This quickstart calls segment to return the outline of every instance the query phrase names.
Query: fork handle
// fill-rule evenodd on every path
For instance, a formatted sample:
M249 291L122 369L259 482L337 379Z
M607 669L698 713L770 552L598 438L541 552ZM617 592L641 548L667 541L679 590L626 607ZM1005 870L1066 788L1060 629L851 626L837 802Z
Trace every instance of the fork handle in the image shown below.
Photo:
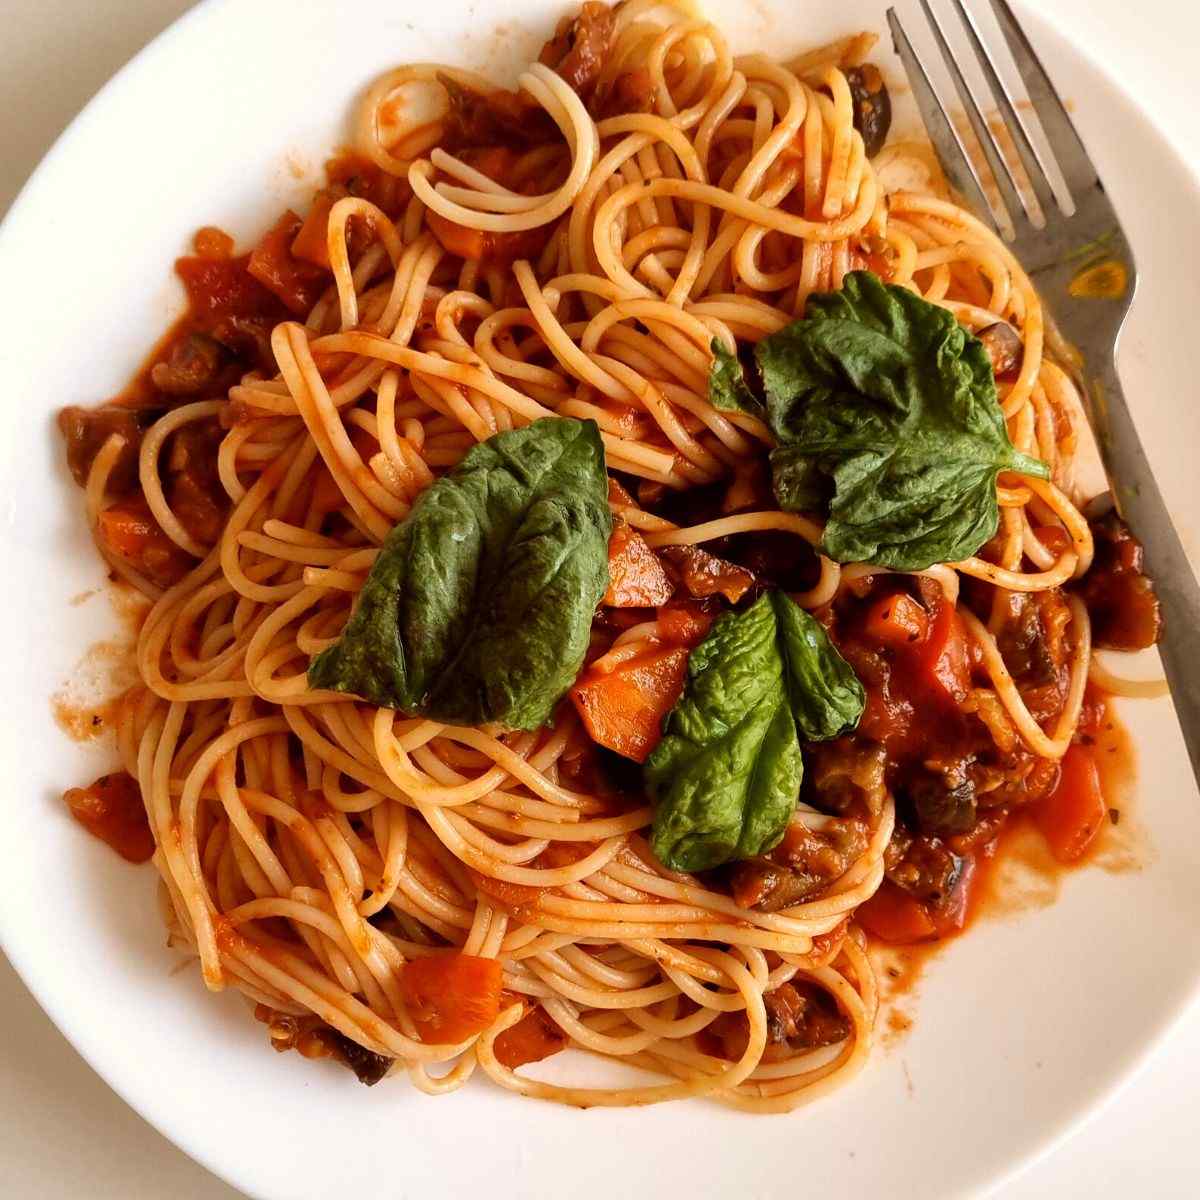
M1137 432L1113 362L1089 383L1094 426L1118 510L1143 544L1147 571L1154 583L1163 613L1163 632L1159 648L1174 706L1196 779L1200 785L1200 586L1172 521Z

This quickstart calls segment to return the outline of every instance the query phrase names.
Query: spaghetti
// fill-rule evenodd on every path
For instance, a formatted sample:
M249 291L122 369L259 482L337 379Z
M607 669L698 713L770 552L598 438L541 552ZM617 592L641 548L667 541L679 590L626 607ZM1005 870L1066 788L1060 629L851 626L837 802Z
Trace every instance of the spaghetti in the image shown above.
M578 1105L640 1104L703 1095L752 1111L786 1111L852 1077L868 1056L878 996L865 936L935 936L961 925L966 864L1018 808L1047 798L1098 704L1087 680L1119 692L1120 680L1092 659L1087 582L1099 543L1071 497L1079 404L1067 374L1047 358L1041 300L1008 248L936 184L922 193L887 186L906 149L867 157L851 85L874 41L861 34L784 64L732 53L711 23L646 0L583 5L508 94L453 67L401 67L368 90L356 122L358 144L303 221L288 214L246 261L213 229L180 266L194 306L126 405L63 417L97 542L111 569L153 602L136 648L141 684L121 704L118 746L147 811L172 939L195 950L206 986L239 990L268 1024L275 1045L343 1057L369 1082L391 1068L431 1095L461 1087L477 1069L513 1092ZM618 522L670 568L670 599L598 612L586 671L593 680L697 639L738 569L753 582L787 562L778 584L828 626L869 692L863 727L818 753L785 842L786 854L695 876L665 869L646 842L651 806L614 780L571 704L536 733L450 726L308 687L308 663L336 640L388 532L472 445L554 413L599 424ZM774 333L863 268L950 311L968 330L1016 335L1011 362L993 361L1012 445L1049 465L1053 481L1001 474L999 533L973 558L908 574L822 557L820 519L779 511L761 477L772 434L755 414L714 408L707 393L715 340L730 351ZM950 705L976 741L954 766L982 799L971 827L930 839L912 825L910 772L929 774L939 748L914 742L929 700L869 635L872 606L891 597L943 630L918 673L960 672ZM516 1068L567 1045L652 1073L655 1080L605 1088L539 1081ZM927 864L936 854L959 867L943 878Z

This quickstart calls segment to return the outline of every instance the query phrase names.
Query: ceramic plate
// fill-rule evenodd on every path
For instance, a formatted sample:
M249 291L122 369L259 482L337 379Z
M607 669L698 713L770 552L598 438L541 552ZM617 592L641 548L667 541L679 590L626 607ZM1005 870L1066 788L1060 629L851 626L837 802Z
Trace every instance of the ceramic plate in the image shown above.
M136 1109L183 1149L247 1193L266 1198L360 1195L614 1196L685 1195L951 1195L993 1184L1057 1140L1113 1091L1182 1009L1200 977L1200 885L1195 867L1196 793L1168 702L1128 704L1123 711L1141 758L1128 872L1080 871L1066 878L1055 903L984 923L933 961L906 1009L916 1022L843 1091L787 1116L744 1116L701 1101L637 1110L577 1111L519 1099L478 1080L451 1097L427 1099L399 1080L367 1091L343 1071L268 1052L264 1033L234 996L206 995L194 969L175 974L156 907L154 871L131 868L69 821L59 794L114 761L102 746L79 746L55 724L52 699L69 679L84 691L113 685L124 631L103 588L103 574L82 526L82 496L69 480L51 415L63 404L92 404L117 391L182 304L169 268L197 226L217 222L246 239L311 187L328 152L345 140L352 99L385 66L430 59L472 66L509 82L562 14L562 1L389 0L208 0L163 35L104 88L49 154L0 229L0 380L0 509L9 584L0 593L0 674L8 693L0 739L7 783L0 811L0 941L40 1003L95 1069ZM1179 315L1200 312L1200 242L1177 235L1196 226L1200 197L1194 179L1118 86L1039 19L1029 25L1075 112L1136 249L1143 282L1123 346L1121 369L1148 451L1190 546L1200 530L1195 470L1200 438L1192 355L1179 353ZM883 3L714 0L706 7L740 49L786 54L850 30L883 27ZM878 57L896 80L900 71L884 42Z

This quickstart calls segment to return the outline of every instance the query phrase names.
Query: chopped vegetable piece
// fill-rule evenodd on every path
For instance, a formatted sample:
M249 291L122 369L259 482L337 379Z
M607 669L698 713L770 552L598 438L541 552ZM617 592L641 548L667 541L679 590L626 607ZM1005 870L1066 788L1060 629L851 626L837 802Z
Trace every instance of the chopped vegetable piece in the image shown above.
M520 231L498 233L473 229L457 223L431 210L426 213L426 222L437 240L447 252L468 261L506 264L522 258L536 258L543 248L549 235L549 226Z
M494 1043L494 1051L498 1062L511 1070L531 1062L540 1061L564 1049L569 1044L565 1033L545 1012L541 1005L533 1005L516 1024L498 1035Z
M967 644L963 626L954 605L940 598L935 604L927 640L918 645L919 683L930 698L951 705L957 705L967 698L970 688L970 668L967 656Z
M331 280L328 272L293 255L291 247L302 226L301 218L288 209L263 237L251 255L246 269L252 276L277 297L295 315L307 314Z
M665 642L691 647L696 645L708 634L717 613L697 603L683 601L671 603L658 611L658 627L660 635Z
M698 546L665 546L658 553L690 595L697 598L720 595L735 605L754 584L755 578L750 571L716 556Z
M448 1044L458 1043L475 1036L490 1026L499 1015L502 971L498 960L457 953L449 953L414 959L406 963L401 979L402 993L406 1007L425 1043Z
M931 940L937 937L937 930L926 906L888 881L884 881L877 892L856 910L855 918L869 934L889 943L903 945Z
M100 542L105 549L160 585L169 586L180 580L195 563L194 559L171 540L158 524L144 498L139 495L113 505L99 513L97 534Z
M153 856L156 846L137 781L125 771L119 771L101 777L88 787L67 790L63 798L75 819L91 833L105 842L126 860L135 863L145 862Z
M335 203L348 194L344 188L325 188L316 194L313 205L291 244L291 254L295 257L327 270L331 268L327 238L330 213Z
M1060 862L1070 864L1078 861L1085 853L1103 826L1107 812L1097 766L1090 750L1083 745L1072 744L1062 759L1059 780L1054 789L1033 808L1034 821L1045 838L1053 856Z
M610 607L656 607L664 604L670 599L674 589L662 565L641 534L623 522L616 522L609 544L609 585L601 604Z
M681 646L651 651L620 664L607 673L590 672L571 689L571 697L593 741L642 763L661 740L663 719L680 698L686 676L689 651Z
M928 632L928 618L924 608L915 600L903 592L881 598L871 607L866 618L865 629L866 634L881 645L902 649L924 640Z

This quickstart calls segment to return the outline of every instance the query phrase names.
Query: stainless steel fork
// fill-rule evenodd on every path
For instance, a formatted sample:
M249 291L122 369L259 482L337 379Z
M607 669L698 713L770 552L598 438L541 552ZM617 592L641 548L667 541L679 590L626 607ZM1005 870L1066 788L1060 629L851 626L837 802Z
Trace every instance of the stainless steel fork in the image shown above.
M1010 223L989 204L982 181L959 134L939 98L894 9L887 11L895 48L904 65L929 136L950 182L976 211L1010 242L1014 253L1029 272L1062 333L1083 357L1077 373L1117 509L1144 544L1147 569L1156 586L1165 619L1160 654L1196 778L1200 784L1200 590L1141 444L1116 371L1116 345L1136 287L1136 270L1132 252L1111 202L1055 88L1006 0L989 0L1075 205L1070 216L1058 204L1043 160L1017 114L1016 105L984 43L978 25L961 0L952 1L1045 220L1044 228L1036 228L996 137L975 100L929 0L919 0L966 114L985 156Z

